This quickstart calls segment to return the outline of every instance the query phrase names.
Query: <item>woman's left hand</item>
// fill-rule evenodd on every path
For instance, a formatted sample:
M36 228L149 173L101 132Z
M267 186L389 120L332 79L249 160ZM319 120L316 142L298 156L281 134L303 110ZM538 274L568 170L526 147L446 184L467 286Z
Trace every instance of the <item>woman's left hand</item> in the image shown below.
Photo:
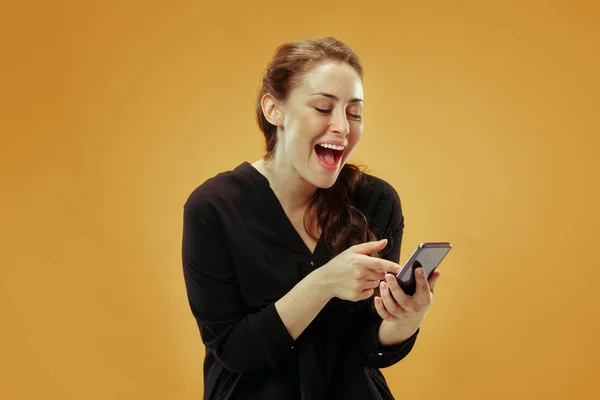
M388 273L385 277L385 282L380 282L380 292L381 296L374 299L376 310L383 320L385 325L393 325L392 329L385 329L388 333L398 337L398 340L389 339L384 342L394 342L399 341L412 335L421 325L434 297L434 291L436 282L441 272L436 270L430 275L429 279L426 278L422 267L415 268L416 292L411 296L406 294L399 285L394 275Z

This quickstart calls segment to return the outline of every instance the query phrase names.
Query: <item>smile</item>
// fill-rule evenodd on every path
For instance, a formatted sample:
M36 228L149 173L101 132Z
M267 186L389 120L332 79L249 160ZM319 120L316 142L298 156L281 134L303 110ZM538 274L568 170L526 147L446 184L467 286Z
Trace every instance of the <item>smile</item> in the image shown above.
M345 146L332 144L328 143L322 143L317 145L319 146L330 149L339 151L343 151L345 148Z
M334 170L338 168L346 146L333 144L329 143L320 143L315 146L315 151L317 159L320 165L324 168L328 170Z

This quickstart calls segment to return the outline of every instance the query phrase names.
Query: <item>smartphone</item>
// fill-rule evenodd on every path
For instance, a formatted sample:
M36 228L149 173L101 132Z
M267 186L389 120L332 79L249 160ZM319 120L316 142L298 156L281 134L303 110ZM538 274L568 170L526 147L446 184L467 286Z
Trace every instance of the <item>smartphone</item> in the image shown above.
M406 294L412 295L416 292L415 269L419 266L423 268L428 279L431 274L439 265L446 256L453 246L448 242L427 242L420 244L408 260L400 272L397 274L396 279Z

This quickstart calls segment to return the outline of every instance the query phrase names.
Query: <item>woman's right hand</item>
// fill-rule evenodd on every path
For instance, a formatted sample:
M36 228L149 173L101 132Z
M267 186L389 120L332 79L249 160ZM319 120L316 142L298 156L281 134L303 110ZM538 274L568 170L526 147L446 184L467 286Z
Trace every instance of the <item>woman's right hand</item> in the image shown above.
M331 295L331 297L337 297L344 300L357 301L366 299L374 295L374 290L385 277L386 272L396 275L401 269L399 265L391 261L370 256L374 252L382 250L387 245L387 239L363 243L351 247L341 253L317 270L321 274L320 282Z

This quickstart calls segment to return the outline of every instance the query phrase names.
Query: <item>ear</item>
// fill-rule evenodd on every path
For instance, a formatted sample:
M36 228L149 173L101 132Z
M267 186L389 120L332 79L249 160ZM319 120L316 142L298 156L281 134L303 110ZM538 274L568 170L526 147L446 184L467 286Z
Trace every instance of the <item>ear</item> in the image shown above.
M283 121L282 120L283 115L280 110L281 106L280 101L270 94L266 92L263 96L261 100L261 105L263 113L265 117L272 125L277 126L281 126Z

